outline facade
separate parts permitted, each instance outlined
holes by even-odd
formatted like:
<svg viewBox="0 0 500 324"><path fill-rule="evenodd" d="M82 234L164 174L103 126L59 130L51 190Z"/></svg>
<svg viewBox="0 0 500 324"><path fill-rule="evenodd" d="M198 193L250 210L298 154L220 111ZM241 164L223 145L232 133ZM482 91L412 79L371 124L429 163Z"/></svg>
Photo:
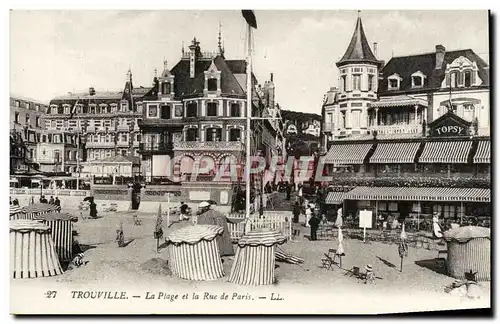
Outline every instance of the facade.
<svg viewBox="0 0 500 324"><path fill-rule="evenodd" d="M329 149L324 158L328 174L334 178L329 182L332 191L327 198L327 203L341 205L345 215L351 218L362 210L372 210L374 215L404 219L411 224L420 223L419 219L430 223L433 213L438 213L442 220L464 222L472 216L488 221L491 215L490 194L491 170L489 126L489 69L486 63L471 50L447 51L439 44L435 52L431 53L392 58L385 66L378 65L364 34L360 17L354 35L344 57L337 64L340 70L340 88L333 88L326 94L323 106L322 144Z"/></svg>
<svg viewBox="0 0 500 324"><path fill-rule="evenodd" d="M93 181L94 183L111 184L127 184L140 176L140 166L141 164L140 157L123 156L119 155L101 160L95 160L83 162L82 165L81 177L90 181L92 179L100 179L97 181Z"/></svg>
<svg viewBox="0 0 500 324"><path fill-rule="evenodd" d="M48 105L38 101L14 95L10 95L10 133L14 140L11 139L11 145L16 145L20 147L16 148L12 147L11 152L11 161L15 161L14 165L11 163L11 171L15 169L17 173L22 172L27 172L31 170L36 169L34 152L36 151L37 138L39 138L41 132L44 128L44 115L47 109Z"/></svg>
<svg viewBox="0 0 500 324"><path fill-rule="evenodd" d="M71 93L51 99L45 119L45 123L48 130L61 130L79 133L84 145L84 151L82 161L100 160L117 156L139 156L139 144L141 140L140 130L138 124L138 119L142 118L142 98L151 89L142 87L134 88L132 81L132 72L128 70L124 90L120 92L96 92L94 88L89 88L89 93Z"/></svg>
<svg viewBox="0 0 500 324"><path fill-rule="evenodd" d="M198 180L211 181L221 166L230 161L236 161L238 178L242 175L242 160L245 156L246 102L246 62L242 60L229 60L225 58L224 51L220 45L217 52L205 52L201 50L200 43L194 38L187 52L183 51L181 60L169 70L166 60L163 72L154 81L155 86L144 101L143 115L139 125L143 135L140 151L143 157L143 173L150 182L158 181L167 183L172 179L182 182L189 180L195 165L205 170L209 165L211 169L199 175ZM253 121L252 138L252 147L269 157L281 151L282 139L279 135L279 124L274 119L260 122ZM258 86L256 79L253 75L253 116L275 117L279 112L274 103L274 86L272 78L262 86ZM173 165L169 162L174 158L178 161Z"/></svg>
<svg viewBox="0 0 500 324"><path fill-rule="evenodd" d="M36 169L46 174L58 174L62 173L69 174L75 174L79 172L78 167L77 159L83 156L83 145L78 143L80 139L76 133L67 131L53 130L42 130L34 140L34 148L29 148L29 156L31 156L36 166Z"/></svg>

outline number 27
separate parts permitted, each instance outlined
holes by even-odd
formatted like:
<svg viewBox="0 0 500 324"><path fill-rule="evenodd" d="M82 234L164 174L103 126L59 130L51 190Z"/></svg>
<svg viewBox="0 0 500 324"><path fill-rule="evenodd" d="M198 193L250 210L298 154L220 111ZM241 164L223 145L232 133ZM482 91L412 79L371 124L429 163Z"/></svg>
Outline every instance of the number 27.
<svg viewBox="0 0 500 324"><path fill-rule="evenodd" d="M45 295L46 295L46 298L55 298L57 294L57 291L47 291Z"/></svg>

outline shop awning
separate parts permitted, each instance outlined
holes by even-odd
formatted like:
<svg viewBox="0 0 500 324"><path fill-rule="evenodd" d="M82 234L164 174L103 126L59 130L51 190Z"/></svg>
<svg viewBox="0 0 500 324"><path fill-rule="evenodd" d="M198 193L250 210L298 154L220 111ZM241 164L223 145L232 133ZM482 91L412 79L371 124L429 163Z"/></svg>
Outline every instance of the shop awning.
<svg viewBox="0 0 500 324"><path fill-rule="evenodd" d="M490 189L484 188L459 188L437 187L366 187L362 186L355 188L351 191L345 194L345 199L354 200L378 200L411 201L438 201L449 202L453 201L474 202L490 202Z"/></svg>
<svg viewBox="0 0 500 324"><path fill-rule="evenodd" d="M425 143L425 145L422 154L419 159L418 163L460 163L465 164L472 145L472 141L466 140L468 141L429 142Z"/></svg>
<svg viewBox="0 0 500 324"><path fill-rule="evenodd" d="M338 145L332 145L329 150L325 157L325 163L339 165L358 164L362 164L365 158L372 146L372 144L340 144Z"/></svg>
<svg viewBox="0 0 500 324"><path fill-rule="evenodd" d="M415 156L419 148L420 144L419 142L411 142L409 143L379 143L376 148L374 153L370 159L370 163L414 163Z"/></svg>
<svg viewBox="0 0 500 324"><path fill-rule="evenodd" d="M416 105L426 107L428 106L428 102L426 100L412 97L410 96L399 96L395 97L382 98L378 101L371 103L371 107L374 108L397 107L406 106L414 106Z"/></svg>
<svg viewBox="0 0 500 324"><path fill-rule="evenodd" d="M490 141L480 141L475 155L473 159L473 163L478 164L483 163L490 164L491 162L491 152Z"/></svg>
<svg viewBox="0 0 500 324"><path fill-rule="evenodd" d="M345 197L346 192L329 192L326 198L325 203L328 204L342 204L344 200L344 195Z"/></svg>

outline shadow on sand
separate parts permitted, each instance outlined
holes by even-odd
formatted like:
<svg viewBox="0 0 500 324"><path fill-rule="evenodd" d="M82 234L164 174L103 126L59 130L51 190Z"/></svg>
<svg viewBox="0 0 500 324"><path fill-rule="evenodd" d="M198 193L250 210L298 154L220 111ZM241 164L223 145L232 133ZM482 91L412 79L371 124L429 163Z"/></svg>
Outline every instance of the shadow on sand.
<svg viewBox="0 0 500 324"><path fill-rule="evenodd" d="M391 268L396 268L396 265L378 256L377 255L377 259L381 261L385 265Z"/></svg>
<svg viewBox="0 0 500 324"><path fill-rule="evenodd" d="M444 259L434 258L435 259L431 259L415 261L415 264L421 267L423 267L435 272L440 273L438 274L448 275L446 269L445 261Z"/></svg>

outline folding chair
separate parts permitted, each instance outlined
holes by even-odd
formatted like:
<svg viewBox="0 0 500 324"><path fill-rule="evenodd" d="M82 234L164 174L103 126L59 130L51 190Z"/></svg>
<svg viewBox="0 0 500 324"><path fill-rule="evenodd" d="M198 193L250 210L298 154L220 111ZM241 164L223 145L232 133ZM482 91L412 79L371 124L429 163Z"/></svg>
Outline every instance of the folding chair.
<svg viewBox="0 0 500 324"><path fill-rule="evenodd" d="M329 249L328 253L324 253L324 258L321 259L322 263L321 269L322 268L324 268L328 270L331 269L333 269L333 265L335 264L334 259L336 254L336 250L334 249Z"/></svg>
<svg viewBox="0 0 500 324"><path fill-rule="evenodd" d="M366 278L366 274L360 272L360 268L356 266L353 266L353 268L345 273L345 275L350 274L349 278L350 277L355 277L358 281L359 282L361 280L365 280Z"/></svg>

